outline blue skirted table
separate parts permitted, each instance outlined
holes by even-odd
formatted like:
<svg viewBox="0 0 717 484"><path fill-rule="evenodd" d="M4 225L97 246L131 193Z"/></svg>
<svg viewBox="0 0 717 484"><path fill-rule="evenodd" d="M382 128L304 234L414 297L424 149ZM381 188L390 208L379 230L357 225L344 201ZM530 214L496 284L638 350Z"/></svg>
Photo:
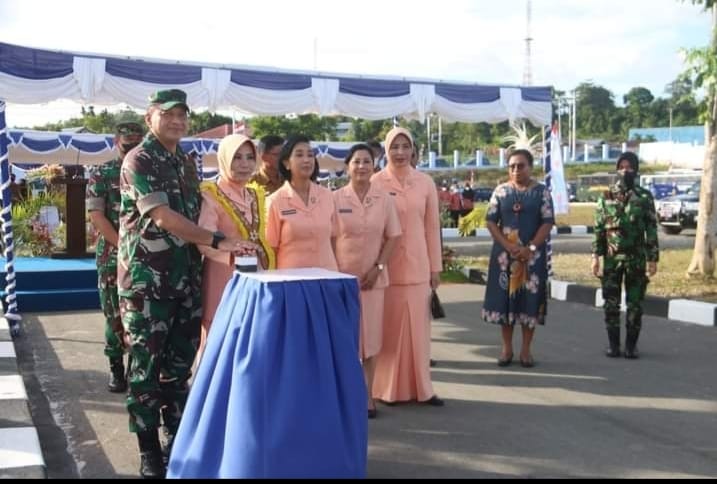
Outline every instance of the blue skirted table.
<svg viewBox="0 0 717 484"><path fill-rule="evenodd" d="M210 331L206 347L193 384L169 462L168 477L184 478L365 478L367 454L367 394L358 355L360 304L358 282L353 276L319 269L293 269L253 273L235 273L225 290Z"/></svg>

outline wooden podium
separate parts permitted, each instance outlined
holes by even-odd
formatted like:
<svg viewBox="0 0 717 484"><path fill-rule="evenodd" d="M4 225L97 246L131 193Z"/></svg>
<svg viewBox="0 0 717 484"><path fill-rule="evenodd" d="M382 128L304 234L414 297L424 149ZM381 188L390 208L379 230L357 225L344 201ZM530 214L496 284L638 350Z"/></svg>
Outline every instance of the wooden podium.
<svg viewBox="0 0 717 484"><path fill-rule="evenodd" d="M85 202L87 181L84 177L84 168L80 165L70 167L66 167L66 177L53 179L52 183L66 185L66 250L52 253L51 258L60 259L94 258L95 254L87 252L86 229L86 207Z"/></svg>

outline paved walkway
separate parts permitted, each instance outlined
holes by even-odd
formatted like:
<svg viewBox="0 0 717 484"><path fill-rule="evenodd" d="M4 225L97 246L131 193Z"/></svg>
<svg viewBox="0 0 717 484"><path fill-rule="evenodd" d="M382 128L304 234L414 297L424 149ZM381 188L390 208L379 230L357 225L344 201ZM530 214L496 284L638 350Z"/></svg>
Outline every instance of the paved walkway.
<svg viewBox="0 0 717 484"><path fill-rule="evenodd" d="M473 285L445 285L439 291L449 317L433 325L433 354L439 365L432 371L437 393L447 401L443 409L412 404L389 407L379 404L379 418L369 423L369 478L463 477L609 477L634 478L717 477L717 380L714 368L717 329L646 317L640 342L641 360L608 359L601 354L606 341L600 310L579 304L551 301L548 325L537 330L534 351L537 367L525 370L518 365L500 369L495 363L499 350L499 328L478 322L484 287ZM26 336L16 344L20 368L24 376L50 477L136 477L138 464L135 439L127 431L127 418L122 397L106 392L107 364L102 354L102 319L99 311L45 315L25 315Z"/></svg>

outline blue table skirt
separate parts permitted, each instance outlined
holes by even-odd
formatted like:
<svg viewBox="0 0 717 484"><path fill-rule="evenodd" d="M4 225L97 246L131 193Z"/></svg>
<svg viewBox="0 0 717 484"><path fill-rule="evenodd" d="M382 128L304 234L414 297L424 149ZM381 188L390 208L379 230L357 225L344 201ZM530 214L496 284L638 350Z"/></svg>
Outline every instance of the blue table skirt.
<svg viewBox="0 0 717 484"><path fill-rule="evenodd" d="M325 279L267 283L235 273L226 288L211 328L206 348L189 396L188 403L174 444L167 477L186 478L365 478L367 455L367 394L358 355L359 291L356 279Z"/></svg>

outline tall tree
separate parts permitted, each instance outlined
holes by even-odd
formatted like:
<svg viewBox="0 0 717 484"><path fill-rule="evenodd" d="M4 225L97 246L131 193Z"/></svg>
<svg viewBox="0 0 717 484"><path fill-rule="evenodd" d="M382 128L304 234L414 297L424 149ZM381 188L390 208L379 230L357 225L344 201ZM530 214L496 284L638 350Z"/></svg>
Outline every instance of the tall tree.
<svg viewBox="0 0 717 484"><path fill-rule="evenodd" d="M336 129L337 121L335 117L321 117L314 114L306 114L308 115L290 116L258 116L250 119L249 124L251 127L253 136L258 139L266 135L272 134L285 137L295 134L302 134L313 140L321 141L319 140L329 141L336 140Z"/></svg>
<svg viewBox="0 0 717 484"><path fill-rule="evenodd" d="M642 87L633 87L623 98L625 108L627 121L631 127L643 127L647 118L649 117L651 104L655 99L651 92L646 88Z"/></svg>
<svg viewBox="0 0 717 484"><path fill-rule="evenodd" d="M577 101L578 136L583 137L596 137L594 136L606 137L611 134L610 118L615 114L616 110L613 93L607 89L601 86L597 86L590 82L583 82L575 89Z"/></svg>
<svg viewBox="0 0 717 484"><path fill-rule="evenodd" d="M695 88L704 88L706 94L702 107L702 117L705 124L705 144L706 148L703 166L698 217L697 232L692 260L687 270L688 275L695 276L699 275L713 277L715 268L714 254L715 248L715 242L714 235L717 230L717 224L715 218L715 208L717 189L717 177L715 171L717 167L717 132L716 128L717 118L717 0L692 0L693 4L701 5L707 12L711 11L712 17L711 42L707 48L689 50L686 60L688 76L693 80Z"/></svg>
<svg viewBox="0 0 717 484"><path fill-rule="evenodd" d="M81 111L81 116L55 123L48 123L44 125L35 127L32 129L50 131L60 131L66 128L74 128L83 127L91 132L100 134L103 133L112 134L114 130L117 118L120 117L125 120L134 118L139 124L144 125L143 116L134 112L129 110L119 112L115 114L110 113L104 108L98 115L95 111L94 106L82 106Z"/></svg>
<svg viewBox="0 0 717 484"><path fill-rule="evenodd" d="M672 111L673 123L674 126L684 126L699 124L699 113L698 104L695 97L695 92L692 80L688 75L683 74L666 86L665 91L668 96L669 107Z"/></svg>
<svg viewBox="0 0 717 484"><path fill-rule="evenodd" d="M206 111L197 113L195 112L190 112L190 119L189 134L194 135L216 127L232 123L232 118Z"/></svg>

